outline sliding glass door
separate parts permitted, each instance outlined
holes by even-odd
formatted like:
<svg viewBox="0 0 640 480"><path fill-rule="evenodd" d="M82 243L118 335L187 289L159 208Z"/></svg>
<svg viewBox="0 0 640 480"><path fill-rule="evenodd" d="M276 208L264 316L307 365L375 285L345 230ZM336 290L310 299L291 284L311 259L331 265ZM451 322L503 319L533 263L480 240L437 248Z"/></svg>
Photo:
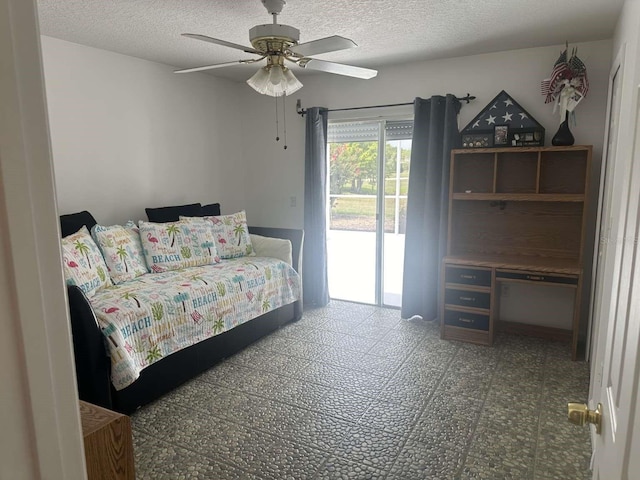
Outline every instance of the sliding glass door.
<svg viewBox="0 0 640 480"><path fill-rule="evenodd" d="M400 306L404 249L404 239L409 161L411 146L412 121L378 120L380 121L333 122L329 124L328 140L329 190L328 199L329 221L327 237L329 280L329 293L332 298L379 305Z"/></svg>

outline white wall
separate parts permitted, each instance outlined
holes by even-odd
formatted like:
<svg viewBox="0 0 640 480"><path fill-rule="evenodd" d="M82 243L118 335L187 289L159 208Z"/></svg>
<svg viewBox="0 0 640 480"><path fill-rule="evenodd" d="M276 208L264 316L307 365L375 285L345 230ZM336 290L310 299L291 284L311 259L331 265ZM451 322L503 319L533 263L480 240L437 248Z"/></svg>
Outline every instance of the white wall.
<svg viewBox="0 0 640 480"><path fill-rule="evenodd" d="M203 74L175 75L168 66L47 37L42 37L45 76L59 209L62 214L88 209L98 221L106 224L147 218L143 208L195 202L207 203L219 201L227 213L244 207L241 144L245 138L240 130L240 87L237 83Z"/></svg>
<svg viewBox="0 0 640 480"><path fill-rule="evenodd" d="M468 92L478 98L470 104L463 104L459 119L460 128L464 127L486 104L502 90L506 91L545 127L548 146L561 120L540 94L540 81L548 76L563 46L559 45L399 65L380 69L377 77L367 81L326 74L303 77L304 86L287 104L288 147L286 151L274 141L275 133L273 100L249 92L244 98L243 130L252 133L253 141L245 143L243 154L247 167L246 176L247 208L250 224L302 228L304 220L304 120L295 114L295 99L300 98L304 107L319 106L334 108L410 102L417 96L425 98L435 94L453 93L462 97ZM589 94L576 109L577 125L572 130L577 144L592 144L594 148L592 193L596 194L602 149L609 69L611 61L611 40L577 44L579 55L587 67L590 84ZM570 329L573 295L571 290L536 288L512 285L508 297L501 298L501 319ZM371 118L381 115L411 114L412 107L332 113L329 118ZM585 320L588 307L587 297L584 293L583 316ZM297 207L290 207L290 196L297 197ZM595 200L589 217L595 219ZM587 254L585 271L589 271L590 258ZM585 278L586 294L590 280Z"/></svg>
<svg viewBox="0 0 640 480"><path fill-rule="evenodd" d="M549 75L562 46L536 48L405 64L381 68L377 77L370 80L358 80L330 74L318 74L301 77L304 87L287 100L288 149L283 151L282 142L275 143L275 117L274 100L257 94L245 86L243 130L251 134L251 141L244 143L243 157L247 165L245 181L247 194L247 210L252 223L267 226L282 226L298 228L303 227L304 135L304 120L295 113L295 99L301 98L303 107L320 106L332 108L411 102L416 96L427 97L437 94L453 93L462 96L469 92L478 99L462 108L459 123L462 128L503 88L546 128L547 145L558 128L559 118L552 113L552 106L544 104L544 99L540 94L540 81ZM579 55L587 66L591 88L588 96L577 108L577 126L572 128L577 144L594 144L594 159L599 159L602 146L608 72L611 59L611 42L607 40L578 44ZM362 118L381 114L394 114L413 111L409 109L365 110L350 112L353 117ZM296 196L298 200L296 209L289 206L290 196ZM330 114L330 118L335 118L338 114ZM342 119L348 113L340 113Z"/></svg>
<svg viewBox="0 0 640 480"><path fill-rule="evenodd" d="M326 74L301 76L304 87L286 103L288 149L284 151L284 123L280 120L280 142L276 142L275 99L257 94L244 83L236 83L202 74L174 76L170 67L43 36L45 71L59 207L62 214L88 208L100 222L109 223L144 217L143 207L182 203L221 201L224 213L246 208L250 225L302 228L304 221L304 119L295 113L295 99L300 98L304 107L323 106L330 108L409 102L415 98L447 93L476 95L477 99L460 110L460 128L465 125L503 88L545 127L548 145L560 121L540 94L540 81L548 76L562 46L537 48L382 67L377 78L367 81ZM577 144L594 144L594 172L598 173L602 147L607 84L611 55L611 40L578 44L579 54L587 66L591 88L588 96L577 109L578 125L572 128ZM553 300L547 291L517 287L501 302L503 319L519 318L524 305L550 304L548 311L532 310L529 320L569 328L571 299L568 291ZM376 115L411 114L411 107L341 113L339 118L371 118ZM291 206L291 197L296 198L296 207ZM597 174L592 185L597 188Z"/></svg>

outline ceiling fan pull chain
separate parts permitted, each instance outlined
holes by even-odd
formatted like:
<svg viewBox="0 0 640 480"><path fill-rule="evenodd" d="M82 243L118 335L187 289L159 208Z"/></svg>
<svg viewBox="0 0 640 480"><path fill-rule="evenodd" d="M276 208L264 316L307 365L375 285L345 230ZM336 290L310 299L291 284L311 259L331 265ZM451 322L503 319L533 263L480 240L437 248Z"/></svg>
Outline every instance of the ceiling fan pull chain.
<svg viewBox="0 0 640 480"><path fill-rule="evenodd" d="M275 105L276 109L275 108L276 114L276 141L279 141L280 137L279 136L279 127L278 110L278 106L277 97L274 97L275 101Z"/></svg>
<svg viewBox="0 0 640 480"><path fill-rule="evenodd" d="M286 93L282 94L283 100L283 116L284 144L284 148L286 151L287 147L286 128L286 102L285 104L286 97Z"/></svg>

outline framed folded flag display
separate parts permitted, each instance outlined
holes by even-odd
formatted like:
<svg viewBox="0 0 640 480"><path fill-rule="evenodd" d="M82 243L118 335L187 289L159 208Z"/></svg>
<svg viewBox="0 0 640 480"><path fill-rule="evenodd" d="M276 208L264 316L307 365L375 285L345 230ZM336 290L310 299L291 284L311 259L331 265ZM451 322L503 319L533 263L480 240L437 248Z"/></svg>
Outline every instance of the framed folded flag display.
<svg viewBox="0 0 640 480"><path fill-rule="evenodd" d="M484 148L530 146L544 146L545 128L539 123L510 96L503 90L490 102L484 108L461 132L463 148Z"/></svg>

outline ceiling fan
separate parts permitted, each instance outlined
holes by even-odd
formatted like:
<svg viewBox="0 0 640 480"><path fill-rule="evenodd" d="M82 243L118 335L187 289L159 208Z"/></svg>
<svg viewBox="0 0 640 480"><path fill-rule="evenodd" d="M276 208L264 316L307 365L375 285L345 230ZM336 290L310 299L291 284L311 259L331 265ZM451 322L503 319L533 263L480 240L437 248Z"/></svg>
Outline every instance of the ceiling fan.
<svg viewBox="0 0 640 480"><path fill-rule="evenodd" d="M302 68L326 72L369 80L378 74L375 70L316 59L309 56L356 47L356 43L347 38L335 35L299 44L299 30L293 27L277 23L277 18L287 0L262 0L263 5L273 17L273 24L256 25L248 31L252 48L201 34L184 33L183 36L237 49L260 57L178 70L174 73L194 72L241 64L252 64L266 59L267 64L256 72L247 82L253 88L260 93L276 97L290 94L301 88L302 84L285 65L285 61L290 62Z"/></svg>

